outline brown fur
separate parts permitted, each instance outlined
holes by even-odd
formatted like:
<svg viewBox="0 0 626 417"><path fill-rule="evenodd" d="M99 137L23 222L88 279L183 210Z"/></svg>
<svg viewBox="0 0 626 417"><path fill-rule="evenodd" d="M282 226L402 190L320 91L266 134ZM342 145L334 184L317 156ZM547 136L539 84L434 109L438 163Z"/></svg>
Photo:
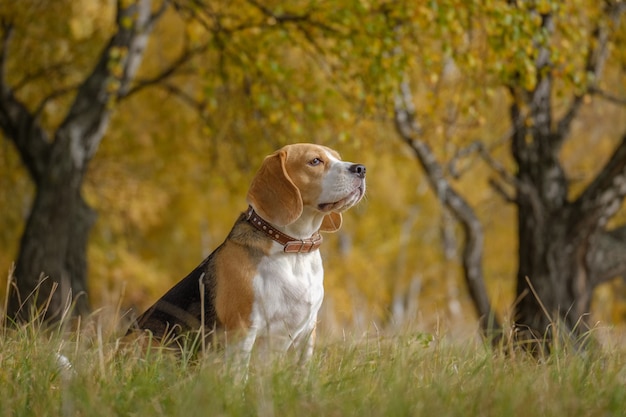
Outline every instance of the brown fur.
<svg viewBox="0 0 626 417"><path fill-rule="evenodd" d="M129 333L139 330L149 331L152 337L167 343L175 342L178 337L192 331L200 331L203 323L206 335L213 335L214 331L234 331L247 326L253 300L252 279L256 272L256 267L271 245L266 236L250 225L242 214L237 221L227 239L195 269L172 288L136 320Z"/></svg>
<svg viewBox="0 0 626 417"><path fill-rule="evenodd" d="M294 184L285 167L285 162L287 153L281 150L265 158L264 162L252 182L248 194L248 201L254 205L259 215L267 221L278 226L284 226L293 222L299 217L303 209L303 204L299 189Z"/></svg>
<svg viewBox="0 0 626 417"><path fill-rule="evenodd" d="M216 290L215 307L218 319L226 330L238 330L242 328L247 328L250 324L249 320L254 300L254 295L251 281L256 273L256 266L260 260L260 256L250 256L250 249L234 239L226 242L222 253L215 263ZM259 255L263 252L259 250L255 253Z"/></svg>

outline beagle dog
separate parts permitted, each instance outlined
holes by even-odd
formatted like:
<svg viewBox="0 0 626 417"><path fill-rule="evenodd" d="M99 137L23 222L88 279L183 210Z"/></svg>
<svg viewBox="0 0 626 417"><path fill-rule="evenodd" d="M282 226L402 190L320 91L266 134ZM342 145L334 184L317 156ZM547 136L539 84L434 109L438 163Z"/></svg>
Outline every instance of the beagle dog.
<svg viewBox="0 0 626 417"><path fill-rule="evenodd" d="M165 294L139 318L129 332L135 329L149 331L154 339L167 343L186 333L201 330L203 335L216 334L240 335L238 345L248 358L257 339L265 339L273 350L285 351L293 347L297 349L307 358L312 354L317 315L323 299L323 267L319 249L323 239L319 232L335 232L342 224L342 213L359 202L366 191L366 169L364 165L342 161L338 153L327 147L305 143L286 146L266 157L252 181L247 195L248 209L239 216L226 240L195 269Z"/></svg>

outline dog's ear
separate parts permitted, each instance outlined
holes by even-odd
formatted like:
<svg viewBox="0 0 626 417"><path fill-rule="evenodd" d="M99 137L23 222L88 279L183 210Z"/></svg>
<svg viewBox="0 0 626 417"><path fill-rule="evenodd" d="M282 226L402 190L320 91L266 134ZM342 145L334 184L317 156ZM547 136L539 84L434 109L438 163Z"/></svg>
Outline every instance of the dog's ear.
<svg viewBox="0 0 626 417"><path fill-rule="evenodd" d="M266 157L257 173L253 179L247 197L248 203L252 205L259 215L268 222L277 226L286 226L299 218L303 210L303 202L300 192L287 173L285 166L286 150L280 150Z"/></svg>
<svg viewBox="0 0 626 417"><path fill-rule="evenodd" d="M324 217L322 224L320 228L321 231L330 232L335 232L341 227L342 223L342 213L331 212Z"/></svg>

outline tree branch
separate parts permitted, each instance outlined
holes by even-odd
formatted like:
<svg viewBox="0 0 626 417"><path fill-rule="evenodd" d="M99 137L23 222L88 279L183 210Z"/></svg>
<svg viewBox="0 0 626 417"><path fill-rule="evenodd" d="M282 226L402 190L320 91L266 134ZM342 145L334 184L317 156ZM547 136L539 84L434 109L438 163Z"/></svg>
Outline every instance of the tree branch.
<svg viewBox="0 0 626 417"><path fill-rule="evenodd" d="M58 89L59 90L54 91L42 99L35 109L32 113L34 119L38 120L46 105L51 101L57 98L73 92L77 90L79 86L77 85L72 85L67 87Z"/></svg>
<svg viewBox="0 0 626 417"><path fill-rule="evenodd" d="M572 220L576 226L586 228L585 230L591 231L598 227L603 227L607 222L619 209L623 200L626 195L626 133L625 133L620 144L618 145L613 154L601 170L590 184L586 188L583 192L572 204L573 211Z"/></svg>
<svg viewBox="0 0 626 417"><path fill-rule="evenodd" d="M129 41L127 46L128 50L128 56L124 66L124 71L120 81L120 87L117 95L117 99L126 95L129 91L131 82L134 78L148 43L149 35L158 19L163 15L167 8L169 1L163 0L159 8L155 13L151 13L150 0L144 2L138 9L136 16L136 21L133 28L135 33ZM123 25L125 17L118 18L118 25Z"/></svg>
<svg viewBox="0 0 626 417"><path fill-rule="evenodd" d="M517 202L517 198L514 194L510 194L499 182L492 178L488 182L491 187L506 203L513 204Z"/></svg>
<svg viewBox="0 0 626 417"><path fill-rule="evenodd" d="M148 22L146 26L150 31L153 30L154 26L158 20L160 20L164 14L167 10L170 4L170 0L162 0L162 2L160 6L155 12L151 14Z"/></svg>
<svg viewBox="0 0 626 417"><path fill-rule="evenodd" d="M71 62L57 62L35 71L26 73L19 81L14 84L12 88L14 92L19 92L22 88L26 86L30 83L39 79L46 78L50 77L53 74L62 72L63 69L71 64Z"/></svg>
<svg viewBox="0 0 626 417"><path fill-rule="evenodd" d="M35 183L40 183L50 151L50 141L48 135L37 122L36 117L31 114L27 107L15 97L13 90L7 83L6 76L6 64L8 57L13 29L13 25L6 21L1 21L0 24L3 30L2 45L0 51L0 127L8 140L14 143L22 160Z"/></svg>
<svg viewBox="0 0 626 417"><path fill-rule="evenodd" d="M269 18L273 19L276 23L297 22L305 21L310 18L308 13L302 14L295 14L283 13L279 14L275 13L268 7L262 4L255 0L248 0L248 3L256 8L263 14Z"/></svg>
<svg viewBox="0 0 626 417"><path fill-rule="evenodd" d="M37 121L24 104L19 101L13 94L11 90L5 91L0 100L0 127L7 138L13 142L32 179L36 183L40 182L44 173L50 150L50 140L48 134L37 122Z"/></svg>
<svg viewBox="0 0 626 417"><path fill-rule="evenodd" d="M465 147L456 152L447 165L450 173L456 178L460 178L460 173L456 166L460 158L467 157L473 153L477 153L483 161L507 183L513 186L518 186L518 181L515 176L508 172L506 168L499 162L492 157L489 151L483 142L477 139ZM511 130L505 134L505 140L511 137Z"/></svg>
<svg viewBox="0 0 626 417"><path fill-rule="evenodd" d="M518 166L526 164L529 158L530 145L526 140L527 129L526 126L526 120L528 116L525 112L522 111L522 107L520 104L521 99L515 88L509 86L509 93L511 96L512 102L509 108L509 112L512 123L512 140L511 145L513 158Z"/></svg>
<svg viewBox="0 0 626 417"><path fill-rule="evenodd" d="M273 23L277 23L281 24L288 23L296 23L294 24L307 23L331 33L337 33L339 32L335 29L322 22L312 19L310 10L302 14L281 13L281 14L276 13L268 7L255 0L248 0L249 3L260 11L265 16L273 20Z"/></svg>
<svg viewBox="0 0 626 417"><path fill-rule="evenodd" d="M482 225L465 199L453 188L445 177L444 172L427 143L420 139L421 129L417 123L412 96L407 82L402 82L400 93L396 96L395 113L395 121L396 129L400 136L412 149L425 172L432 187L435 191L440 202L446 206L462 226L465 238L462 259L465 280L478 313L481 328L485 335L492 337L500 329L500 325L491 306L484 283L482 264L484 240Z"/></svg>
<svg viewBox="0 0 626 417"><path fill-rule="evenodd" d="M601 231L593 236L589 252L586 256L586 262L589 272L590 282L593 287L619 276L626 277L626 258L623 253L626 253L626 226L622 226L615 229L607 231Z"/></svg>
<svg viewBox="0 0 626 417"><path fill-rule="evenodd" d="M457 167L460 158L466 157L476 152L482 160L496 173L501 181L490 179L489 183L493 190L504 199L507 203L515 203L516 197L508 193L504 188L502 182L511 186L518 190L522 190L523 186L514 175L510 174L503 165L494 159L485 145L482 141L478 140L471 143L467 146L457 151L447 164L447 171L451 174L453 178L458 179L461 177L462 173ZM506 139L510 138L511 134L511 129L505 136Z"/></svg>
<svg viewBox="0 0 626 417"><path fill-rule="evenodd" d="M604 99L611 103L622 106L626 106L626 97L619 97L612 94L608 92L596 87L591 87L588 93L595 95Z"/></svg>
<svg viewBox="0 0 626 417"><path fill-rule="evenodd" d="M213 122L210 118L208 113L206 110L206 101L199 101L195 99L190 95L178 87L174 85L163 82L156 85L169 93L174 95L190 107L196 111L200 118L205 124L207 126L213 128L215 127Z"/></svg>
<svg viewBox="0 0 626 417"><path fill-rule="evenodd" d="M553 83L552 74L550 70L553 64L550 57L550 51L547 46L536 42L538 50L537 56L535 63L537 78L537 82L534 89L530 94L529 108L533 123L530 129L535 132L532 136L537 137L556 139L551 134L553 112L552 111L552 85ZM554 23L552 13L541 15L541 30L551 35L554 31ZM550 146L549 144L539 143L538 146ZM558 146L558 142L551 140L552 144Z"/></svg>
<svg viewBox="0 0 626 417"><path fill-rule="evenodd" d="M208 49L209 45L208 43L198 47L190 49L185 48L175 60L166 68L156 75L152 77L138 80L133 87L128 89L123 95L120 95L120 99L125 99L147 87L153 86L163 82L175 75L180 68L196 56L204 52Z"/></svg>
<svg viewBox="0 0 626 417"><path fill-rule="evenodd" d="M575 96L569 108L561 119L557 124L556 132L558 137L564 140L569 133L573 121L582 105L585 93L595 94L602 96L601 91L597 87L597 80L599 80L608 56L609 48L609 29L608 25L599 22L593 31L590 41L584 70L586 74L592 74L593 76L589 86L587 86L586 92ZM620 5L605 6L605 13L612 22L613 25L618 26L624 7Z"/></svg>
<svg viewBox="0 0 626 417"><path fill-rule="evenodd" d="M212 6L212 2L204 2L200 0L194 1L194 5L190 7L180 1L173 0L174 7L178 13L184 16L193 19L209 32L214 34L223 33L230 35L240 31L261 27L267 24L260 21L256 22L248 22L236 24L232 24L227 27L223 26L222 17L220 14L213 11ZM230 21L235 21L236 17L232 16L228 16ZM188 16L185 16L186 12Z"/></svg>
<svg viewBox="0 0 626 417"><path fill-rule="evenodd" d="M70 151L73 165L79 170L84 169L98 147L108 123L112 106L118 98L126 93L136 73L156 18L162 14L151 14L151 0L139 0L125 7L123 0L118 0L117 21L117 32L113 35L92 72L81 85L66 117L58 129L54 146L62 148L59 152Z"/></svg>

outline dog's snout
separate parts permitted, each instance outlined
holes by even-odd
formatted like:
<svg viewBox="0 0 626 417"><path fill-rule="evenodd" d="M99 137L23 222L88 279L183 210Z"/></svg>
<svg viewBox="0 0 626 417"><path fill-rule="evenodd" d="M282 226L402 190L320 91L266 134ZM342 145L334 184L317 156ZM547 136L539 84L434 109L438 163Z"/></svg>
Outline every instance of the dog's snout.
<svg viewBox="0 0 626 417"><path fill-rule="evenodd" d="M360 164L352 164L349 168L350 172L355 174L360 178L365 178L366 172L366 168L364 165Z"/></svg>

